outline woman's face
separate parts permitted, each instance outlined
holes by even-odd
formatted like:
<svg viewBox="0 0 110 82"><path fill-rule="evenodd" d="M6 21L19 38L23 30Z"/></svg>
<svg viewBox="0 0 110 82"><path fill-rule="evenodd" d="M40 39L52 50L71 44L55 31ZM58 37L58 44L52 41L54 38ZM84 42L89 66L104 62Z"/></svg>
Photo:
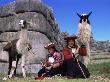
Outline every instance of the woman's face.
<svg viewBox="0 0 110 82"><path fill-rule="evenodd" d="M71 39L69 40L68 41L68 46L70 46L70 47L74 45L75 43L76 42L72 39Z"/></svg>
<svg viewBox="0 0 110 82"><path fill-rule="evenodd" d="M55 49L53 48L49 48L48 51L49 53L53 53Z"/></svg>

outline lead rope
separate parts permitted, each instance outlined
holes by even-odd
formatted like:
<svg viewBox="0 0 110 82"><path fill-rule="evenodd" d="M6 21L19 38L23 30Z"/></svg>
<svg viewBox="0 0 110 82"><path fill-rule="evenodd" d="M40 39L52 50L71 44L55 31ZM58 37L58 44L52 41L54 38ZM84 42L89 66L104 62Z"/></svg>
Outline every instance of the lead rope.
<svg viewBox="0 0 110 82"><path fill-rule="evenodd" d="M82 68L79 63L79 62L77 58L75 58L77 61L79 67L85 79L87 79L85 74Z"/></svg>
<svg viewBox="0 0 110 82"><path fill-rule="evenodd" d="M72 53L75 58L80 69L85 79L87 79L85 74L78 60L74 54Z"/></svg>

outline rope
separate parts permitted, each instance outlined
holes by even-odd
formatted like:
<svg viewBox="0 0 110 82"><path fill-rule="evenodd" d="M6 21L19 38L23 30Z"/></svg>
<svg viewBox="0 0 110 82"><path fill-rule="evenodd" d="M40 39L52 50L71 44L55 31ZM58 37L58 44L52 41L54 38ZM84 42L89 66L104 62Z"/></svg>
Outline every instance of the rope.
<svg viewBox="0 0 110 82"><path fill-rule="evenodd" d="M87 79L85 74L82 68L79 63L78 59L76 58L78 65L85 79Z"/></svg>
<svg viewBox="0 0 110 82"><path fill-rule="evenodd" d="M75 58L80 69L85 79L87 79L85 74L78 60L74 54L73 54Z"/></svg>

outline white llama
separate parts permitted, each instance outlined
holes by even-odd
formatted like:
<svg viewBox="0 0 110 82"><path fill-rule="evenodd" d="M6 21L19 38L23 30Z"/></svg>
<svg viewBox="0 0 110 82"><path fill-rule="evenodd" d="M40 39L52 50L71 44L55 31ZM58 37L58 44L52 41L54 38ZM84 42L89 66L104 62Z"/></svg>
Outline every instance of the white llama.
<svg viewBox="0 0 110 82"><path fill-rule="evenodd" d="M81 15L77 13L77 14L80 18L80 20L78 26L78 41L80 45L80 46L85 45L87 49L87 55L85 56L80 56L79 58L82 62L83 63L87 66L90 61L90 43L91 31L91 27L90 23L88 19L92 12L88 13L90 14L83 14Z"/></svg>
<svg viewBox="0 0 110 82"><path fill-rule="evenodd" d="M25 57L27 56L29 48L30 48L30 46L28 42L28 38L27 33L28 33L27 28L27 22L23 20L22 21L21 19L19 24L21 25L21 29L18 41L17 40L15 47L16 45L16 50L18 54L21 54L21 66L23 74L23 77L26 77L25 70ZM10 79L14 73L14 70L15 72L17 65L17 63L16 58L13 62L12 60L12 66L9 77Z"/></svg>

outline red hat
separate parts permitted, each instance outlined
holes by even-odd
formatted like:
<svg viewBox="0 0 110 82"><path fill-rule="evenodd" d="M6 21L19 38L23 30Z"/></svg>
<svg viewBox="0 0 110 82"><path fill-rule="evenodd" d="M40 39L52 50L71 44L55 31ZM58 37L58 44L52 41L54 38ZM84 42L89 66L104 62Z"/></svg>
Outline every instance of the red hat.
<svg viewBox="0 0 110 82"><path fill-rule="evenodd" d="M69 36L63 39L68 40L73 39L73 40L77 39L77 36L76 35L73 35Z"/></svg>
<svg viewBox="0 0 110 82"><path fill-rule="evenodd" d="M45 46L43 47L47 49L55 47L55 44L54 43L50 43Z"/></svg>

